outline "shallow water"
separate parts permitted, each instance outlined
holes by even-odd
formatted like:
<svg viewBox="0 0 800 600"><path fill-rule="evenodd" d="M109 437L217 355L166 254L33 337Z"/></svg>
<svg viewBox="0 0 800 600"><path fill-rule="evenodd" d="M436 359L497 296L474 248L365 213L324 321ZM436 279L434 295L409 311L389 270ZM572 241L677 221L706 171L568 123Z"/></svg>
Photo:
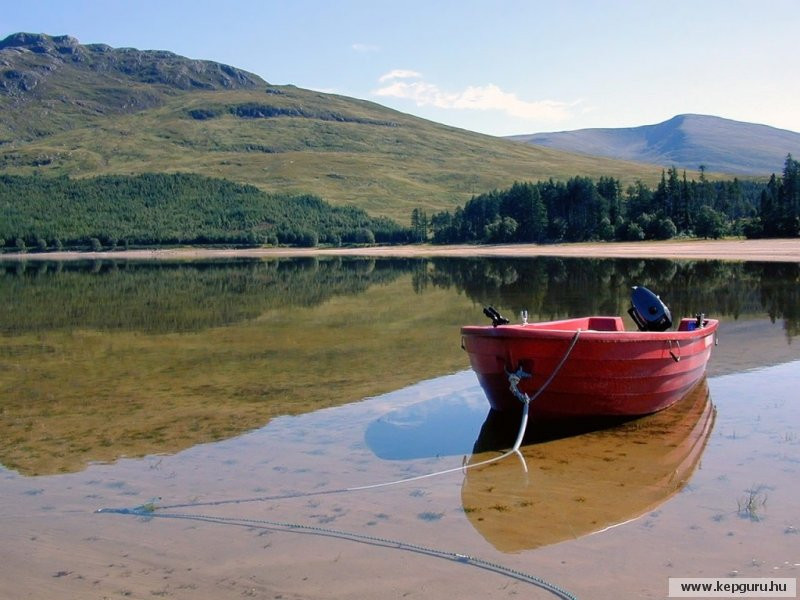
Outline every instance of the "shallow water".
<svg viewBox="0 0 800 600"><path fill-rule="evenodd" d="M418 262L297 265L240 264L182 271L131 273L79 271L53 286L59 272L7 274L1 289L25 300L39 319L9 319L3 324L2 403L7 467L0 470L0 513L4 542L0 550L0 597L373 597L462 595L466 597L554 597L536 585L436 554L467 555L547 579L583 598L664 597L668 577L729 576L797 576L800 563L800 477L800 404L796 402L800 368L793 300L798 294L797 270L680 264L657 262L658 278L647 261L535 261ZM500 454L517 423L495 424L458 343L457 326L481 320L479 299L510 313L524 302L533 314L549 317L592 312L621 312L631 276L650 274L684 311L693 297L687 283L704 276L712 285L700 295L707 314L724 319L705 384L678 406L641 420L555 437L532 427L522 453L484 467L461 468ZM89 412L102 413L89 427L81 416L80 397ZM145 506L137 515L94 511ZM117 317L79 301L88 295ZM445 470L444 475L406 482L401 480ZM159 301L159 316L140 304ZM190 300L205 291L199 310ZM322 354L321 342L335 346Z"/></svg>

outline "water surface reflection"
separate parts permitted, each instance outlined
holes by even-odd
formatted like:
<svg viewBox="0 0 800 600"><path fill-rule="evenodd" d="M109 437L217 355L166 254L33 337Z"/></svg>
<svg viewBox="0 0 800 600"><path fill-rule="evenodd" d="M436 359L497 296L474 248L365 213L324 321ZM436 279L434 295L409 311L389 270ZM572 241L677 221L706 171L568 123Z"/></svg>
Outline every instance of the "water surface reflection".
<svg viewBox="0 0 800 600"><path fill-rule="evenodd" d="M693 473L712 430L715 413L705 379L679 403L659 413L614 426L607 423L597 424L597 430L585 432L592 426L586 422L579 430L582 434L529 444L537 439L553 437L551 431L533 431L522 451L528 467L524 469L514 459L466 470L462 491L463 507L469 521L494 547L503 552L517 552L580 537L637 517L659 505L682 488ZM497 444L498 432L494 415L490 414L482 429L468 464L484 461L489 455L482 449ZM500 437L508 430L503 426ZM561 436L573 432L561 431Z"/></svg>
<svg viewBox="0 0 800 600"><path fill-rule="evenodd" d="M659 291L676 315L701 312L721 318L720 343L709 366L711 375L796 360L800 301L800 264L541 258L519 259L362 259L352 258L244 260L226 262L146 263L125 262L0 264L0 293L5 307L0 316L0 464L29 476L82 470L92 462L159 453L173 453L203 442L226 439L262 426L275 416L304 414L325 407L342 405L468 367L457 336L461 324L483 322L481 304L492 304L511 316L524 307L534 320L599 313L624 314L631 285L642 284ZM421 446L428 433L386 452L388 457L431 452ZM447 408L442 408L440 431L445 425Z"/></svg>

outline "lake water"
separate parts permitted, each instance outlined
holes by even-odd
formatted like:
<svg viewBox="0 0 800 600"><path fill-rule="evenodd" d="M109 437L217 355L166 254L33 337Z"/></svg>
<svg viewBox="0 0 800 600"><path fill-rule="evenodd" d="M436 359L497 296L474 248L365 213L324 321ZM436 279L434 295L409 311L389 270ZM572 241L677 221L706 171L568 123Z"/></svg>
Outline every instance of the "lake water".
<svg viewBox="0 0 800 600"><path fill-rule="evenodd" d="M663 598L669 577L797 577L800 572L800 401L800 264L536 258L514 259L331 259L212 262L0 263L1 340L0 353L0 598L35 597L303 598L380 597L559 597L528 574L545 580L580 598ZM525 308L531 321L589 314L625 314L631 285L645 285L659 293L677 317L701 312L722 321L706 381L681 403L657 415L587 431L549 431L533 424L521 453L483 467L464 467L497 456L512 443L518 424L495 420L460 347L459 326L486 322L481 306L491 304L513 319ZM443 470L440 476L403 481Z"/></svg>

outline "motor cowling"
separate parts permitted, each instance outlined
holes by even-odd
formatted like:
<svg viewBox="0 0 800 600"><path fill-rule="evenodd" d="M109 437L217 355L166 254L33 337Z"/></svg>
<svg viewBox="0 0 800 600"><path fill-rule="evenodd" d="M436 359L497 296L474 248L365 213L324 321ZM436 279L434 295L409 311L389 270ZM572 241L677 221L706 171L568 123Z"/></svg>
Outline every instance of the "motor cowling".
<svg viewBox="0 0 800 600"><path fill-rule="evenodd" d="M631 296L631 302L632 306L629 308L628 313L637 325L640 331L664 331L668 329L672 326L672 316L667 306L661 301L660 297L645 287L641 286L633 286Z"/></svg>
<svg viewBox="0 0 800 600"><path fill-rule="evenodd" d="M493 306L483 307L484 314L491 319L493 327L497 327L499 325L504 325L510 322L507 318L503 317Z"/></svg>

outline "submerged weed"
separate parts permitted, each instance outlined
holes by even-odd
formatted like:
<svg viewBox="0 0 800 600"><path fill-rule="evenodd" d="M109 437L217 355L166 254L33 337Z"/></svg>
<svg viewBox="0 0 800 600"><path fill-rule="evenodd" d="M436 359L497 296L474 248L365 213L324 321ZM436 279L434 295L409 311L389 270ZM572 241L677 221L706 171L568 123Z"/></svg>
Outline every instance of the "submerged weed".
<svg viewBox="0 0 800 600"><path fill-rule="evenodd" d="M762 519L761 510L765 507L767 499L767 494L763 491L765 486L758 486L745 490L746 495L737 500L738 508L738 513L742 518L746 518L752 521L759 521Z"/></svg>
<svg viewBox="0 0 800 600"><path fill-rule="evenodd" d="M425 521L437 521L441 519L444 515L444 513L436 513L427 511L418 514L418 518Z"/></svg>

